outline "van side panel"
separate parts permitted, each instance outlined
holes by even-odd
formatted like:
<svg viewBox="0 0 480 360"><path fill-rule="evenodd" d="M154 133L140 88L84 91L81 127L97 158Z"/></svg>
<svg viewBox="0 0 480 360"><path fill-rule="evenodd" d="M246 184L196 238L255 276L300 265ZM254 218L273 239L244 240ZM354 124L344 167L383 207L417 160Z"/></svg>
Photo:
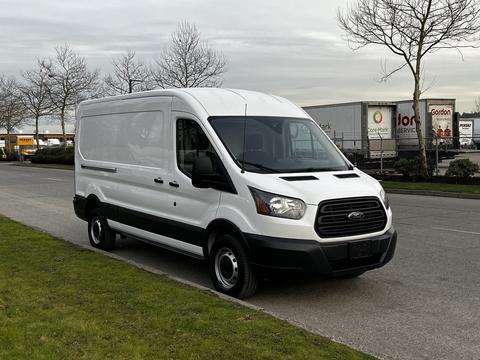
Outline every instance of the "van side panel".
<svg viewBox="0 0 480 360"><path fill-rule="evenodd" d="M151 97L143 99L134 99L96 103L81 109L78 127L76 174L76 194L86 197L92 194L96 195L102 203L118 208L125 208L141 213L161 218L168 217L169 191L167 184L170 172L170 160L173 155L171 151L170 120L171 97Z"/></svg>

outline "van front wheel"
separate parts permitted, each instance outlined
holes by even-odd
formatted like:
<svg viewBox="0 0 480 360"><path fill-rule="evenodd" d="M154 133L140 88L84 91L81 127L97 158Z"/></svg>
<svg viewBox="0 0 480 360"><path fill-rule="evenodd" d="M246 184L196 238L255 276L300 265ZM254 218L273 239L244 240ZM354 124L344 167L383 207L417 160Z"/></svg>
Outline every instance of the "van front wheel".
<svg viewBox="0 0 480 360"><path fill-rule="evenodd" d="M250 264L245 250L234 236L227 234L219 235L219 237L212 247L210 254L210 272L213 283L217 290L228 295L240 298L245 298L253 295L257 289L258 283L257 279Z"/></svg>
<svg viewBox="0 0 480 360"><path fill-rule="evenodd" d="M88 219L88 234L91 245L96 248L108 251L113 249L115 241L116 236L115 232L110 229L106 220L99 210L95 209L90 214Z"/></svg>

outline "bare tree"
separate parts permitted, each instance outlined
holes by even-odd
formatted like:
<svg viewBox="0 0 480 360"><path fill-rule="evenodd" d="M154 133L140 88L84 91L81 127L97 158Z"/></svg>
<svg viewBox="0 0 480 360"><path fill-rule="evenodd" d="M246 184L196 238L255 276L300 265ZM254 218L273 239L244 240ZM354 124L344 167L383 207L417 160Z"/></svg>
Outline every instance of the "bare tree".
<svg viewBox="0 0 480 360"><path fill-rule="evenodd" d="M10 139L10 133L25 122L25 114L19 90L19 86L14 78L6 78L0 75L0 128L4 128L7 132L6 147L8 152L10 152L10 147L8 143Z"/></svg>
<svg viewBox="0 0 480 360"><path fill-rule="evenodd" d="M50 79L48 76L48 71L45 69L49 66L46 60L41 60L37 59L37 68L23 72L22 75L24 82L20 85L19 89L21 93L21 99L26 112L35 122L35 136L37 150L39 147L39 119L44 116L50 115L52 111L52 104L49 97L48 88L48 82Z"/></svg>
<svg viewBox="0 0 480 360"><path fill-rule="evenodd" d="M92 71L88 70L86 59L77 54L69 45L66 45L55 48L56 55L49 63L45 62L47 72L50 79L48 82L48 93L54 109L54 113L59 116L64 142L66 145L65 121L68 112L76 108L77 103L89 97L94 97L99 90L98 71Z"/></svg>
<svg viewBox="0 0 480 360"><path fill-rule="evenodd" d="M136 58L136 53L130 50L116 58L112 59L113 70L113 74L109 74L104 77L105 91L106 95L120 95L130 93L134 90L143 91L151 89L150 72L146 64L141 60Z"/></svg>
<svg viewBox="0 0 480 360"><path fill-rule="evenodd" d="M466 47L474 47L480 27L479 17L480 13L479 0L357 0L354 6L343 11L339 9L337 16L339 26L346 33L346 37L352 49L356 50L369 45L379 45L387 48L394 54L401 58L401 64L393 70L385 72L384 79L388 79L391 75L404 68L408 68L413 76L414 80L413 105L415 116L415 122L419 146L420 172L422 176L428 176L425 143L421 125L420 102L423 61L426 55L442 49L460 49Z"/></svg>
<svg viewBox="0 0 480 360"><path fill-rule="evenodd" d="M200 34L195 25L185 22L181 22L178 26L175 32L172 34L170 46L161 54L161 57L155 60L156 67L152 72L153 78L156 84L162 88L214 87L221 86L222 82L221 76L226 70L226 60L223 54L210 48L208 44L200 39Z"/></svg>

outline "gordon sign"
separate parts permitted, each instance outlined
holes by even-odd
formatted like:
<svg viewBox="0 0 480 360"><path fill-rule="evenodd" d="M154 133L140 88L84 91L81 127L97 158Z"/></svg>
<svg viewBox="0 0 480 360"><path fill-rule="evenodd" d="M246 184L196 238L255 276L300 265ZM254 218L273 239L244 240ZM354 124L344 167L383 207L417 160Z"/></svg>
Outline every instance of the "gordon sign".
<svg viewBox="0 0 480 360"><path fill-rule="evenodd" d="M442 140L442 142L451 143L453 134L452 132L453 124L453 107L450 105L429 105L429 111L432 117L432 135L433 135Z"/></svg>

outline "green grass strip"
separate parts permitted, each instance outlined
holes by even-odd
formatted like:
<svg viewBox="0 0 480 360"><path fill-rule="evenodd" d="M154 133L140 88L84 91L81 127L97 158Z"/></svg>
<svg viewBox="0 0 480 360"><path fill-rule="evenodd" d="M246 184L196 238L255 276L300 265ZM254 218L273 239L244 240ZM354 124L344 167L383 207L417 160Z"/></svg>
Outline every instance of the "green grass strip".
<svg viewBox="0 0 480 360"><path fill-rule="evenodd" d="M480 185L466 185L454 184L440 183L418 182L387 181L382 181L381 184L386 189L398 189L419 190L442 191L448 192L467 193L480 194Z"/></svg>
<svg viewBox="0 0 480 360"><path fill-rule="evenodd" d="M373 358L342 345L295 327L266 314L224 300L208 292L192 288L165 277L146 272L123 262L94 253L7 219L0 216L0 359L234 359L369 359Z"/></svg>

